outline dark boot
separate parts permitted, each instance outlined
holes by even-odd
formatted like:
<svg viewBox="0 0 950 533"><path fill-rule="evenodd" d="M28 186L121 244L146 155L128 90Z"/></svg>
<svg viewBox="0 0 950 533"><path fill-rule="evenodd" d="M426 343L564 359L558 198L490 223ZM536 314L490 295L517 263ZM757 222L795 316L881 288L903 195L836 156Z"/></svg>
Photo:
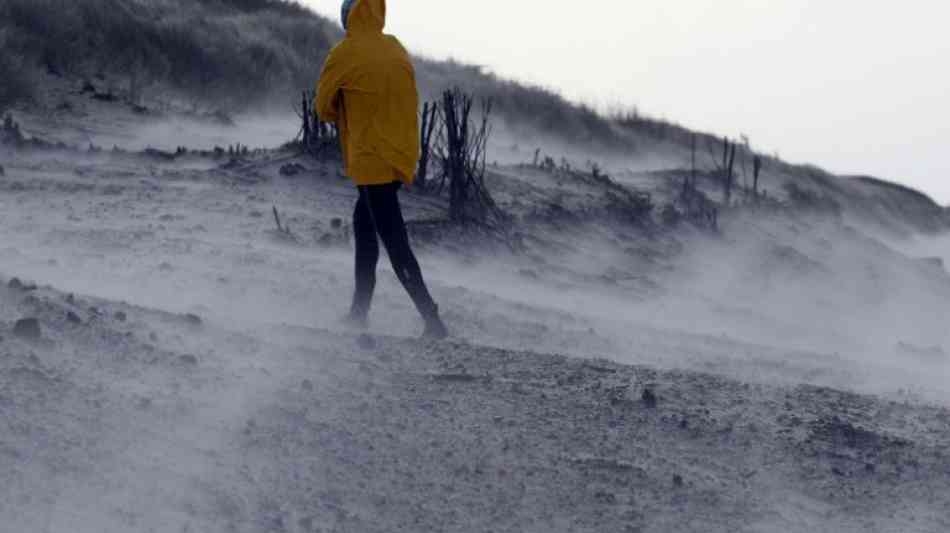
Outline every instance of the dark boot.
<svg viewBox="0 0 950 533"><path fill-rule="evenodd" d="M438 307L435 307L433 311L427 314L423 317L425 321L425 328L422 337L426 339L439 340L443 340L449 336L449 332L447 327L439 316Z"/></svg>

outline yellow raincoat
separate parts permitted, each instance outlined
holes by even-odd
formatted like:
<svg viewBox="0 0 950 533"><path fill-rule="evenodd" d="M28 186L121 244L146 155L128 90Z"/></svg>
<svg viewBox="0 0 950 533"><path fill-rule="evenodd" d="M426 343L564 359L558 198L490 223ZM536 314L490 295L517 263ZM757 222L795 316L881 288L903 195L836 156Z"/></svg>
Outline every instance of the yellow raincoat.
<svg viewBox="0 0 950 533"><path fill-rule="evenodd" d="M322 120L336 123L340 132L344 163L347 172L357 185L373 185L389 183L398 180L410 185L413 181L419 157L418 95L414 70L408 53L395 37L383 34L386 12L386 0L357 0L348 15L346 37L330 52L320 76L314 108Z"/></svg>

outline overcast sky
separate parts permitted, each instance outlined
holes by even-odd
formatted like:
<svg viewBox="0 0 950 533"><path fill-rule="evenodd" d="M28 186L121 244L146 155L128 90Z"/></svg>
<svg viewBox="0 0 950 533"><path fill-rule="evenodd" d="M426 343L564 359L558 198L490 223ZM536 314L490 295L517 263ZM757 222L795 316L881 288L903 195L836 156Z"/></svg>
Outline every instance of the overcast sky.
<svg viewBox="0 0 950 533"><path fill-rule="evenodd" d="M474 2L422 0L388 0L388 32L397 35L413 52L436 58L452 58L486 66L497 74L554 88L567 97L603 108L613 105L637 106L642 112L675 121L692 128L735 136L746 133L757 148L795 162L811 162L837 173L870 174L922 188L943 204L950 204L950 0L605 0L601 1L485 0ZM340 0L303 0L321 13L339 20Z"/></svg>

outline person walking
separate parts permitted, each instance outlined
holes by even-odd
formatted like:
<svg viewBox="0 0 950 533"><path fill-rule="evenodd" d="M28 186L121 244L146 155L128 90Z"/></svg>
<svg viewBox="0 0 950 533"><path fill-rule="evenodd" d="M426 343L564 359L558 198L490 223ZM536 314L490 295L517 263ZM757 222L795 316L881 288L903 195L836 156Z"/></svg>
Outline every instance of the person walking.
<svg viewBox="0 0 950 533"><path fill-rule="evenodd" d="M440 316L438 307L428 290L419 264L411 248L398 197L399 188L412 184L419 158L418 93L414 69L407 51L395 37L383 33L386 19L386 0L344 0L340 17L347 36L329 53L321 73L313 108L322 120L336 123L339 133L345 170L357 187L358 196L353 217L353 225L356 244L355 263L355 289L351 308L344 320L351 325L366 329L375 286L380 239L385 247L395 272L425 322L423 337L441 339L448 336L448 330Z"/></svg>

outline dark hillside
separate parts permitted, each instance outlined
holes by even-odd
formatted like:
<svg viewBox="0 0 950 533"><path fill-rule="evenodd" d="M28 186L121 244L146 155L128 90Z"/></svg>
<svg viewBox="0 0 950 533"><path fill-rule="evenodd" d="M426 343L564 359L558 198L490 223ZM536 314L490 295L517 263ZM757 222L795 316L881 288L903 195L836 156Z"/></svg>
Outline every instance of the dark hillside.
<svg viewBox="0 0 950 533"><path fill-rule="evenodd" d="M13 60L13 58L6 54L1 54L0 59L0 90L0 114L8 106L16 102L29 98L32 92L32 86L24 71L18 63Z"/></svg>
<svg viewBox="0 0 950 533"><path fill-rule="evenodd" d="M895 183L868 176L859 176L855 177L846 177L847 182L854 183L861 196L879 205L881 210L892 218L905 221L915 229L927 233L937 233L946 230L950 222L950 211L936 202L932 198L917 190Z"/></svg>
<svg viewBox="0 0 950 533"><path fill-rule="evenodd" d="M906 186L869 176L842 176L845 178L853 179L867 186L871 189L880 189L887 190L912 197L918 202L934 209L942 209L932 198L921 192Z"/></svg>
<svg viewBox="0 0 950 533"><path fill-rule="evenodd" d="M458 85L482 98L490 98L496 111L508 120L508 125L514 132L553 132L567 142L591 144L597 143L606 148L621 149L630 147L630 143L611 122L589 107L570 103L553 91L500 78L485 72L481 67L450 61L441 62L417 58L419 83L428 98L434 97L436 92L453 85Z"/></svg>
<svg viewBox="0 0 950 533"><path fill-rule="evenodd" d="M22 61L27 68L57 77L92 80L132 100L172 91L178 97L233 107L249 102L263 103L273 96L312 84L315 63L327 53L337 31L326 21L295 4L272 0L82 0L3 0L0 12L5 37L4 54Z"/></svg>
<svg viewBox="0 0 950 533"><path fill-rule="evenodd" d="M299 90L312 87L326 54L342 33L334 23L293 2L281 0L41 0L4 0L0 7L0 39L4 39L5 56L22 63L28 72L76 81L88 80L98 89L129 101L174 99L186 104L219 107L229 111L244 111L248 106L286 109ZM491 98L497 111L515 130L552 132L567 141L616 149L630 148L630 142L611 122L585 106L571 104L552 91L503 80L470 65L417 59L419 80L425 95L430 98L446 87L460 85L481 97ZM21 98L28 94L20 83L14 97Z"/></svg>

